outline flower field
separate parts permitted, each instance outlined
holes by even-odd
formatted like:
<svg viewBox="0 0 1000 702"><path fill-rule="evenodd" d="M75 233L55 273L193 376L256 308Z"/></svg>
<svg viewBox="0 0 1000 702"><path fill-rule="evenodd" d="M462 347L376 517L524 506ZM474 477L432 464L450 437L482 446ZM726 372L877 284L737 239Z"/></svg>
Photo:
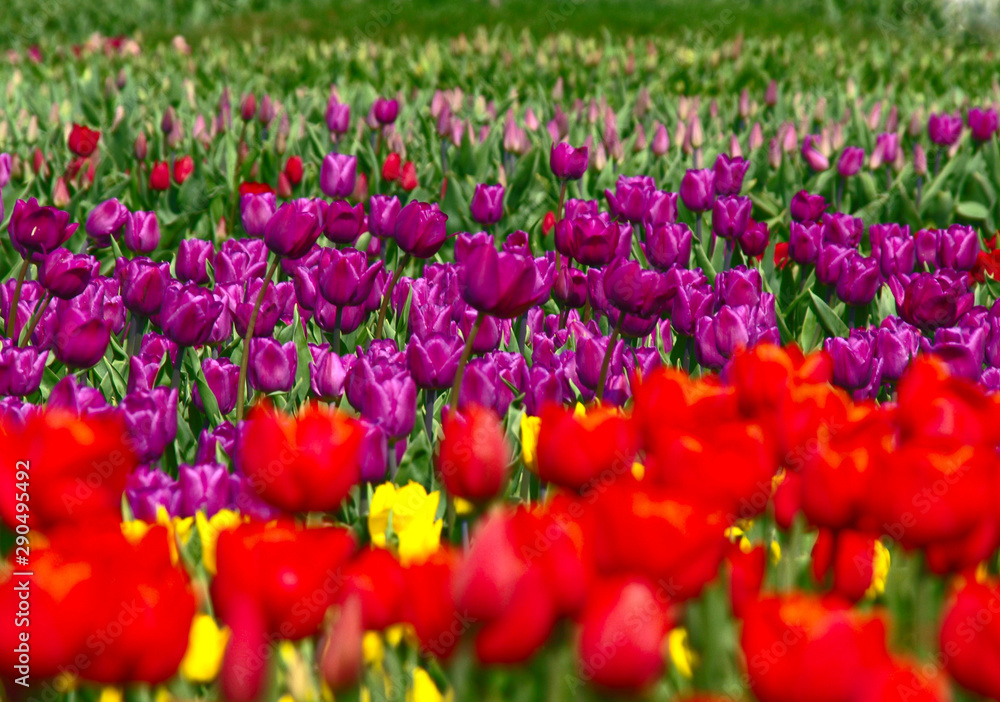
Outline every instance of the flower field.
<svg viewBox="0 0 1000 702"><path fill-rule="evenodd" d="M34 42L53 16L13 23L0 74L0 698L14 702L265 702L636 699L687 702L874 702L1000 699L1000 192L999 82L995 50L959 34L944 10L936 32L904 36L907 16L868 35L743 34L715 15L682 35L570 32L595 10L577 1L546 6L549 33L498 25L438 36L384 35L379 12L330 37L263 35L147 41L141 33ZM387 23L411 11L386 3Z"/></svg>

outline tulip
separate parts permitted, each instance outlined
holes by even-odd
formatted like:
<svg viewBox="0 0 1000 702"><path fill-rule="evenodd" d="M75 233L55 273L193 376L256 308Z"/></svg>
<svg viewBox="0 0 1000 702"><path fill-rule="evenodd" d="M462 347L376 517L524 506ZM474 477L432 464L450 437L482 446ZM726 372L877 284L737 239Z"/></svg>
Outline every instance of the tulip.
<svg viewBox="0 0 1000 702"><path fill-rule="evenodd" d="M315 405L306 405L297 416L289 416L264 404L253 407L239 436L237 451L239 465L256 492L269 503L289 512L334 511L359 479L360 461L359 449L364 431L356 421L337 411L323 409Z"/></svg>
<svg viewBox="0 0 1000 702"><path fill-rule="evenodd" d="M792 219L796 222L815 222L820 220L826 207L826 202L823 196L811 194L804 190L800 190L793 197L790 203L789 208Z"/></svg>
<svg viewBox="0 0 1000 702"><path fill-rule="evenodd" d="M399 104L397 100L393 99L378 98L374 103L372 108L374 116L378 123L384 126L392 124L396 121L399 110Z"/></svg>
<svg viewBox="0 0 1000 702"><path fill-rule="evenodd" d="M696 213L706 212L712 208L715 197L715 172L710 169L695 170L690 168L685 173L682 179L680 189L680 198L687 209Z"/></svg>
<svg viewBox="0 0 1000 702"><path fill-rule="evenodd" d="M433 334L424 339L414 335L407 346L407 366L417 386L426 390L440 391L448 388L454 380L463 347L462 338L452 334Z"/></svg>
<svg viewBox="0 0 1000 702"><path fill-rule="evenodd" d="M129 476L126 485L125 494L135 519L155 524L159 510L163 508L169 516L179 515L180 511L180 501L181 497L176 481L164 471L152 466L141 466Z"/></svg>
<svg viewBox="0 0 1000 702"><path fill-rule="evenodd" d="M802 150L802 156L804 160L811 169L818 172L822 172L828 170L830 166L829 160L826 155L817 148L818 139L813 135L808 135L803 139Z"/></svg>
<svg viewBox="0 0 1000 702"><path fill-rule="evenodd" d="M572 410L549 404L540 412L541 426L538 437L536 460L538 477L573 490L584 490L600 481L603 475L619 476L629 472L637 444L635 430L629 421L614 409L598 407L589 410L585 416L579 417Z"/></svg>
<svg viewBox="0 0 1000 702"><path fill-rule="evenodd" d="M841 177L846 178L856 175L860 170L863 164L865 156L864 148L851 146L845 148L838 160L837 167L838 172Z"/></svg>
<svg viewBox="0 0 1000 702"><path fill-rule="evenodd" d="M869 230L872 249L872 257L877 260L882 274L885 278L899 274L909 274L913 272L916 261L916 250L914 238L909 235L908 227L901 228L872 225Z"/></svg>
<svg viewBox="0 0 1000 702"><path fill-rule="evenodd" d="M339 135L346 133L349 127L351 110L350 105L339 103L335 98L331 97L325 113L325 120L330 132Z"/></svg>
<svg viewBox="0 0 1000 702"><path fill-rule="evenodd" d="M179 517L192 517L199 511L203 512L206 518L210 518L227 506L230 475L224 464L213 463L181 464L178 469L178 487L180 496Z"/></svg>
<svg viewBox="0 0 1000 702"><path fill-rule="evenodd" d="M343 393L347 373L353 363L345 364L345 360L355 358L351 355L345 359L325 347L317 346L311 346L313 360L309 365L311 388L313 394L324 401L337 400Z"/></svg>
<svg viewBox="0 0 1000 702"><path fill-rule="evenodd" d="M998 116L997 111L991 107L986 109L978 108L972 108L968 111L967 118L967 123L973 138L979 142L986 142L992 139L993 135L998 131Z"/></svg>
<svg viewBox="0 0 1000 702"><path fill-rule="evenodd" d="M657 271L642 269L638 262L618 258L606 269L603 282L604 290L609 302L620 310L631 314L647 317L657 316L661 313L670 297L667 280L663 274Z"/></svg>
<svg viewBox="0 0 1000 702"><path fill-rule="evenodd" d="M792 221L790 228L788 254L790 258L800 264L815 264L817 260L822 236L822 225L815 222L806 222Z"/></svg>
<svg viewBox="0 0 1000 702"><path fill-rule="evenodd" d="M355 186L357 165L357 160L356 156L330 152L324 159L321 167L320 178L320 186L325 195L331 198L347 198L353 191Z"/></svg>
<svg viewBox="0 0 1000 702"><path fill-rule="evenodd" d="M167 286L163 296L159 325L170 340L182 347L200 346L208 342L217 318L222 314L224 305L209 291L189 283L182 284L174 282Z"/></svg>
<svg viewBox="0 0 1000 702"><path fill-rule="evenodd" d="M69 213L55 208L39 206L36 198L30 198L27 202L17 199L8 224L8 232L13 246L23 258L37 259L61 246L75 233L78 225L69 223Z"/></svg>
<svg viewBox="0 0 1000 702"><path fill-rule="evenodd" d="M895 317L887 317L882 322L876 333L875 340L875 354L882 363L883 371L883 377L887 380L895 382L902 377L910 361L915 357L919 350L921 336L919 330Z"/></svg>
<svg viewBox="0 0 1000 702"><path fill-rule="evenodd" d="M200 362L207 386L212 392L221 415L227 415L234 409L236 402L236 385L238 377L239 366L224 358L217 359L205 358ZM196 383L192 397L194 403L202 412L206 412L203 399Z"/></svg>
<svg viewBox="0 0 1000 702"><path fill-rule="evenodd" d="M474 502L486 502L500 495L506 486L513 457L501 419L490 410L476 405L469 405L460 411L449 413L445 419L443 429L444 433L436 462L438 475L449 494Z"/></svg>
<svg viewBox="0 0 1000 702"><path fill-rule="evenodd" d="M297 366L297 351L293 341L282 344L270 338L253 338L250 344L249 382L252 387L264 393L281 392L290 392L295 381Z"/></svg>
<svg viewBox="0 0 1000 702"><path fill-rule="evenodd" d="M93 239L96 246L105 247L110 245L111 236L118 237L130 214L123 204L115 198L104 201L89 212L85 227L88 236Z"/></svg>
<svg viewBox="0 0 1000 702"><path fill-rule="evenodd" d="M650 149L655 156L663 156L669 150L670 144L670 140L665 126L661 123L657 123L655 128L653 137L650 144Z"/></svg>
<svg viewBox="0 0 1000 702"><path fill-rule="evenodd" d="M848 255L844 258L836 284L837 295L849 305L860 306L867 306L873 301L882 283L878 261L871 257L865 257L850 249Z"/></svg>
<svg viewBox="0 0 1000 702"><path fill-rule="evenodd" d="M202 284L208 282L209 278L207 267L214 259L214 247L212 242L200 239L184 239L179 244L177 257L175 261L175 272L178 279L187 282Z"/></svg>
<svg viewBox="0 0 1000 702"><path fill-rule="evenodd" d="M191 175L194 171L194 162L192 157L188 155L176 159L173 166L173 176L174 180L178 185L182 185Z"/></svg>
<svg viewBox="0 0 1000 702"><path fill-rule="evenodd" d="M294 260L301 258L308 253L322 233L322 224L313 203L307 200L295 200L283 204L267 222L263 239L268 249L283 258Z"/></svg>
<svg viewBox="0 0 1000 702"><path fill-rule="evenodd" d="M596 216L583 215L572 219L560 220L556 225L555 242L561 253L586 265L595 266L603 266L611 261L620 246L623 236L623 226L602 213Z"/></svg>
<svg viewBox="0 0 1000 702"><path fill-rule="evenodd" d="M963 122L959 114L934 113L930 115L928 123L928 134L932 142L940 146L947 147L951 146L959 140L963 126Z"/></svg>
<svg viewBox="0 0 1000 702"><path fill-rule="evenodd" d="M352 244L360 235L365 216L363 207L360 203L352 207L347 201L338 200L328 205L325 226L325 234L330 241L336 244Z"/></svg>
<svg viewBox="0 0 1000 702"><path fill-rule="evenodd" d="M10 153L0 153L0 189L6 187L10 181L12 166L12 159Z"/></svg>
<svg viewBox="0 0 1000 702"><path fill-rule="evenodd" d="M72 299L83 292L89 284L95 267L95 261L92 256L80 255L74 255L67 250L59 248L47 255L38 268L38 278L43 287L54 297L66 300Z"/></svg>
<svg viewBox="0 0 1000 702"><path fill-rule="evenodd" d="M403 251L416 258L430 258L441 248L447 235L445 224L448 217L434 205L413 200L400 210L396 219L394 238Z"/></svg>
<svg viewBox="0 0 1000 702"><path fill-rule="evenodd" d="M649 198L655 190L655 185L652 178L648 176L619 176L613 193L606 189L605 194L610 212L616 217L634 224L643 220L647 213Z"/></svg>
<svg viewBox="0 0 1000 702"><path fill-rule="evenodd" d="M395 196L388 196L377 194L371 196L369 204L368 229L373 236L382 239L394 237L396 226L396 221L401 208L399 199Z"/></svg>
<svg viewBox="0 0 1000 702"><path fill-rule="evenodd" d="M742 189L743 181L751 163L740 157L731 158L723 153L719 153L714 165L714 181L716 196L733 196L738 195Z"/></svg>
<svg viewBox="0 0 1000 702"><path fill-rule="evenodd" d="M87 127L74 123L70 132L68 139L68 146L71 152L77 156L82 158L86 158L92 155L96 149L101 135L100 131L91 129Z"/></svg>
<svg viewBox="0 0 1000 702"><path fill-rule="evenodd" d="M89 368L97 364L104 355L110 340L111 331L107 322L100 318L94 318L89 312L69 304L60 304L57 313L58 329L52 344L56 358L68 366L79 369Z"/></svg>
<svg viewBox="0 0 1000 702"><path fill-rule="evenodd" d="M949 270L943 270L933 273L916 273L908 281L898 278L890 278L890 287L896 302L897 312L903 320L923 330L931 330L936 328L953 326L959 318L971 308L974 303L966 275Z"/></svg>
<svg viewBox="0 0 1000 702"><path fill-rule="evenodd" d="M33 394L39 389L49 351L32 347L20 348L9 344L8 340L3 340L3 345L0 349L0 396L22 397Z"/></svg>
<svg viewBox="0 0 1000 702"><path fill-rule="evenodd" d="M825 340L824 349L831 357L833 365L833 383L848 390L858 390L869 385L872 375L875 345L869 335L853 330L851 334L847 339L836 337Z"/></svg>
<svg viewBox="0 0 1000 702"><path fill-rule="evenodd" d="M123 242L129 250L139 253L148 253L153 251L157 248L160 238L159 224L155 212L134 212L127 216L125 222Z"/></svg>
<svg viewBox="0 0 1000 702"><path fill-rule="evenodd" d="M529 253L512 251L496 251L492 238L484 237L473 244L466 256L459 273L462 298L470 305L482 313L506 319L518 317L547 298L554 280L554 269L542 259L535 259Z"/></svg>
<svg viewBox="0 0 1000 702"><path fill-rule="evenodd" d="M816 262L816 277L819 282L828 286L835 286L840 278L845 261L852 253L856 254L856 250L835 244L828 244L821 247Z"/></svg>
<svg viewBox="0 0 1000 702"><path fill-rule="evenodd" d="M470 205L472 219L485 227L495 224L503 217L503 210L504 186L499 184L493 185L477 184Z"/></svg>
<svg viewBox="0 0 1000 702"><path fill-rule="evenodd" d="M733 240L743 235L749 225L752 206L750 197L722 196L714 202L712 221L713 233L726 240Z"/></svg>
<svg viewBox="0 0 1000 702"><path fill-rule="evenodd" d="M162 306L166 289L170 278L168 264L158 264L145 257L138 257L130 260L118 259L116 274L120 281L122 298L126 308L135 315L148 318L156 314Z"/></svg>
<svg viewBox="0 0 1000 702"><path fill-rule="evenodd" d="M551 291L553 298L565 308L575 309L583 307L587 303L588 294L587 275L581 270L568 265L557 270Z"/></svg>
<svg viewBox="0 0 1000 702"><path fill-rule="evenodd" d="M369 267L366 254L355 249L324 249L319 263L318 290L329 303L339 306L354 306L362 304L370 295L377 276L384 264L380 261Z"/></svg>
<svg viewBox="0 0 1000 702"><path fill-rule="evenodd" d="M149 181L149 188L156 191L167 191L170 187L170 169L169 164L165 161L159 161L154 164L150 172Z"/></svg>
<svg viewBox="0 0 1000 702"><path fill-rule="evenodd" d="M979 236L976 230L972 227L959 224L953 224L946 230L941 230L940 235L937 262L941 267L964 271L972 270L975 264L977 255L980 251Z"/></svg>
<svg viewBox="0 0 1000 702"><path fill-rule="evenodd" d="M746 256L751 257L761 256L767 248L770 240L770 234L766 222L757 222L751 218L747 227L743 234L737 237L737 241L741 249Z"/></svg>
<svg viewBox="0 0 1000 702"><path fill-rule="evenodd" d="M249 237L263 237L266 230L266 225L276 211L276 198L274 192L266 192L262 193L250 193L242 194L240 198L241 218L242 226Z"/></svg>
<svg viewBox="0 0 1000 702"><path fill-rule="evenodd" d="M563 181L576 180L580 179L586 171L589 161L589 149L585 146L576 148L565 142L560 142L553 145L550 151L550 167L556 178Z"/></svg>
<svg viewBox="0 0 1000 702"><path fill-rule="evenodd" d="M948 652L943 661L948 673L963 687L986 698L1000 696L1000 647L997 642L998 624L995 616L987 616L998 600L998 589L994 581L988 580L984 583L969 581L948 597L947 607L941 623L940 644L942 652Z"/></svg>

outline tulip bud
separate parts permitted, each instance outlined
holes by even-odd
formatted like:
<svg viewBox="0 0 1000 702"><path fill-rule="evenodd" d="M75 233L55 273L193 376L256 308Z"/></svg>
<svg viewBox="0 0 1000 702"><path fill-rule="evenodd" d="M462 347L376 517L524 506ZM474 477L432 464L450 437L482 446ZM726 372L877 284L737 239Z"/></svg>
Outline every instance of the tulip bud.
<svg viewBox="0 0 1000 702"><path fill-rule="evenodd" d="M137 160L141 161L146 158L148 152L147 139L144 131L140 131L134 143L134 154Z"/></svg>
<svg viewBox="0 0 1000 702"><path fill-rule="evenodd" d="M240 114L244 122L250 122L256 114L257 110L257 106L256 99L252 92L243 96L240 105Z"/></svg>
<svg viewBox="0 0 1000 702"><path fill-rule="evenodd" d="M352 593L341 606L337 615L331 621L326 635L320 645L319 668L325 682L333 692L340 693L356 686L362 677L364 660L362 648L362 641L364 634L361 600L359 595Z"/></svg>
<svg viewBox="0 0 1000 702"><path fill-rule="evenodd" d="M471 403L459 412L451 412L445 420L444 433L437 462L438 473L449 494L475 502L486 502L499 495L505 487L508 476L508 467L512 461L512 452L506 440L502 423L493 411Z"/></svg>

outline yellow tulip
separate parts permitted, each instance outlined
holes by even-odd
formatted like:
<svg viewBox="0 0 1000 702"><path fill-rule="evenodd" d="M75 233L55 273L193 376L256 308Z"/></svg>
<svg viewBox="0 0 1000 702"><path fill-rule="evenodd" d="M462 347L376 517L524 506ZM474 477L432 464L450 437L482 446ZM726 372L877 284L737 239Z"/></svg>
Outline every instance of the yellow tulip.
<svg viewBox="0 0 1000 702"><path fill-rule="evenodd" d="M234 529L244 520L237 512L223 509L218 512L209 519L206 518L204 513L200 511L195 514L195 524L200 537L202 553L202 561L207 571L212 575L216 575L216 548L218 537L221 532Z"/></svg>
<svg viewBox="0 0 1000 702"><path fill-rule="evenodd" d="M217 677L230 634L229 628L220 628L211 616L204 614L198 614L193 621L189 637L189 646L181 663L180 672L185 679L197 683L209 683Z"/></svg>

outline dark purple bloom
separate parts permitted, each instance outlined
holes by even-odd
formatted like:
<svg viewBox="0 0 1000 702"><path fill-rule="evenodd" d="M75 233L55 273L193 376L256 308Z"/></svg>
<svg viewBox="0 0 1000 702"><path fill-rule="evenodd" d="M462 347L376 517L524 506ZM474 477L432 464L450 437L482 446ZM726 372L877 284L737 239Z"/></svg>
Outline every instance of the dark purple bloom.
<svg viewBox="0 0 1000 702"><path fill-rule="evenodd" d="M337 134L345 134L349 127L351 109L349 105L338 102L335 97L330 97L325 114L325 120L330 132Z"/></svg>
<svg viewBox="0 0 1000 702"><path fill-rule="evenodd" d="M123 243L129 250L139 253L148 253L153 251L157 248L160 238L160 232L158 220L155 212L148 212L138 211L129 214L126 218L123 239Z"/></svg>
<svg viewBox="0 0 1000 702"><path fill-rule="evenodd" d="M311 388L313 395L326 401L333 401L340 397L343 393L347 374L355 359L353 355L342 358L326 347L310 345L313 359L309 365Z"/></svg>
<svg viewBox="0 0 1000 702"><path fill-rule="evenodd" d="M58 306L58 327L53 340L53 348L56 358L68 366L79 369L92 367L103 357L110 339L111 330L103 318L95 317L90 310L75 304L63 303Z"/></svg>
<svg viewBox="0 0 1000 702"><path fill-rule="evenodd" d="M357 162L356 156L331 152L325 156L321 167L320 178L320 187L324 194L331 198L346 198L354 191L356 178Z"/></svg>
<svg viewBox="0 0 1000 702"><path fill-rule="evenodd" d="M808 222L793 221L790 226L788 254L791 259L800 264L815 264L818 258L823 229L822 225L815 222Z"/></svg>
<svg viewBox="0 0 1000 702"><path fill-rule="evenodd" d="M92 410L100 411L107 407L107 402L100 390L86 385L79 385L75 375L66 375L52 387L46 406L50 408L59 408L81 416L86 415Z"/></svg>
<svg viewBox="0 0 1000 702"><path fill-rule="evenodd" d="M365 217L363 206L359 203L352 207L347 201L337 200L328 205L325 225L325 234L330 241L336 244L351 244L357 239L361 232Z"/></svg>
<svg viewBox="0 0 1000 702"><path fill-rule="evenodd" d="M547 298L554 280L554 266L544 258L535 259L529 253L508 251L497 252L492 239L488 238L479 240L469 248L460 271L460 282L463 299L470 305L481 312L500 318L511 318L519 316Z"/></svg>
<svg viewBox="0 0 1000 702"><path fill-rule="evenodd" d="M669 223L677 222L678 212L677 202L679 197L679 193L656 190L647 193L646 211L642 218L643 224L647 232L654 227Z"/></svg>
<svg viewBox="0 0 1000 702"><path fill-rule="evenodd" d="M47 255L39 265L38 278L42 286L54 297L66 300L71 299L82 293L88 286L95 268L95 258L85 255L74 255L69 251L63 248L59 248Z"/></svg>
<svg viewBox="0 0 1000 702"><path fill-rule="evenodd" d="M622 225L609 217L605 212L595 216L585 215L571 219L564 219L557 223L555 234L556 244L561 253L586 265L595 266L603 266L610 262L618 250L622 235Z"/></svg>
<svg viewBox="0 0 1000 702"><path fill-rule="evenodd" d="M876 332L875 339L875 354L881 360L883 377L889 381L898 381L903 375L911 360L916 356L920 349L921 334L917 328L894 316L890 316L883 320Z"/></svg>
<svg viewBox="0 0 1000 702"><path fill-rule="evenodd" d="M715 172L711 169L688 169L682 178L679 195L685 207L692 212L706 212L712 208L715 197Z"/></svg>
<svg viewBox="0 0 1000 702"><path fill-rule="evenodd" d="M882 283L878 262L873 257L866 257L850 249L848 254L843 261L836 284L837 295L849 305L858 306L866 306L872 302Z"/></svg>
<svg viewBox="0 0 1000 702"><path fill-rule="evenodd" d="M861 219L842 213L823 213L822 218L822 243L827 244L833 244L849 248L856 248L859 244L864 232L864 226ZM886 227L899 229L899 225L871 225L875 227ZM905 228L905 233L909 235L909 230Z"/></svg>
<svg viewBox="0 0 1000 702"><path fill-rule="evenodd" d="M634 224L640 222L646 216L648 199L655 190L655 184L652 178L648 176L619 176L614 192L606 189L605 194L610 212L616 217Z"/></svg>
<svg viewBox="0 0 1000 702"><path fill-rule="evenodd" d="M472 219L483 226L489 226L498 222L503 215L504 186L499 184L492 185L476 184L470 206Z"/></svg>
<svg viewBox="0 0 1000 702"><path fill-rule="evenodd" d="M110 246L111 238L119 236L129 214L128 210L116 197L102 202L90 211L85 225L85 229L89 237L94 240L95 245L102 247Z"/></svg>
<svg viewBox="0 0 1000 702"><path fill-rule="evenodd" d="M712 226L715 233L720 237L727 240L732 240L742 235L749 225L752 208L750 197L728 196L717 198L713 206Z"/></svg>
<svg viewBox="0 0 1000 702"><path fill-rule="evenodd" d="M364 303L370 294L377 275L384 265L380 260L369 267L367 256L357 249L324 249L319 265L317 283L320 292L327 301L337 306L355 306Z"/></svg>
<svg viewBox="0 0 1000 702"><path fill-rule="evenodd" d="M720 307L724 305L731 306L749 306L754 307L759 304L763 290L761 273L756 269L743 266L738 266L729 270L720 272L714 282L717 300Z"/></svg>
<svg viewBox="0 0 1000 702"><path fill-rule="evenodd" d="M398 101L394 99L379 98L374 102L373 109L373 114L378 123L384 126L394 123L397 118L399 110L399 105Z"/></svg>
<svg viewBox="0 0 1000 702"><path fill-rule="evenodd" d="M821 219L827 204L823 195L813 195L804 190L800 190L793 196L789 206L791 217L796 222L815 222Z"/></svg>
<svg viewBox="0 0 1000 702"><path fill-rule="evenodd" d="M379 424L368 421L363 418L360 421L365 430L365 434L360 448L361 460L361 482L380 482L385 478L388 464L388 443L386 434Z"/></svg>
<svg viewBox="0 0 1000 702"><path fill-rule="evenodd" d="M432 390L444 390L452 385L464 345L458 334L434 334L425 338L413 336L407 346L407 364L414 381L419 388Z"/></svg>
<svg viewBox="0 0 1000 702"><path fill-rule="evenodd" d="M413 200L400 210L396 220L394 239L402 250L417 258L430 258L441 248L447 235L446 226L447 216L435 205Z"/></svg>
<svg viewBox="0 0 1000 702"><path fill-rule="evenodd" d="M838 173L843 177L850 177L856 175L860 170L864 162L865 154L863 147L849 146L845 148L840 157L837 164Z"/></svg>
<svg viewBox="0 0 1000 702"><path fill-rule="evenodd" d="M989 141L998 130L998 115L996 110L991 107L986 109L978 108L972 108L968 111L967 118L967 123L974 140L981 142Z"/></svg>
<svg viewBox="0 0 1000 702"><path fill-rule="evenodd" d="M242 225L248 236L259 238L264 236L267 223L275 213L277 208L276 196L272 191L263 193L249 193L242 195L240 199L241 217Z"/></svg>
<svg viewBox="0 0 1000 702"><path fill-rule="evenodd" d="M768 227L765 222L757 222L751 218L749 223L743 234L737 238L741 249L745 255L752 257L761 256L766 250L770 241L770 236Z"/></svg>
<svg viewBox="0 0 1000 702"><path fill-rule="evenodd" d="M825 285L836 285L841 273L845 259L852 253L857 253L854 249L835 244L826 244L821 247L817 257L816 266L816 276L818 281Z"/></svg>
<svg viewBox="0 0 1000 702"><path fill-rule="evenodd" d="M665 223L648 230L646 234L645 253L650 265L665 271L675 266L687 267L690 261L692 241L692 232L686 223Z"/></svg>
<svg viewBox="0 0 1000 702"><path fill-rule="evenodd" d="M178 485L180 496L179 517L192 517L200 510L209 519L216 513L230 504L230 474L224 465L214 462L191 465L181 464L178 469Z"/></svg>
<svg viewBox="0 0 1000 702"><path fill-rule="evenodd" d="M619 258L612 262L605 271L603 285L608 302L616 308L624 312L647 318L659 316L665 309L671 298L671 293L665 275L659 271L643 269L637 261Z"/></svg>
<svg viewBox="0 0 1000 702"><path fill-rule="evenodd" d="M564 206L564 215L563 219L571 219L585 215L594 216L598 216L600 209L598 200L582 200L570 198L566 202Z"/></svg>
<svg viewBox="0 0 1000 702"><path fill-rule="evenodd" d="M720 196L729 196L738 195L742 188L744 178L750 165L748 161L740 157L730 158L726 153L719 153L714 165L715 185L715 193Z"/></svg>
<svg viewBox="0 0 1000 702"><path fill-rule="evenodd" d="M916 253L915 240L909 233L909 226L900 227L896 225L872 225L869 230L873 258L878 261L880 271L885 278L898 274L908 274L913 272L916 261Z"/></svg>
<svg viewBox="0 0 1000 702"><path fill-rule="evenodd" d="M157 263L145 257L130 259L119 258L117 262L116 276L120 281L122 299L127 309L135 315L148 318L159 312L163 303L165 291L170 280L168 263Z"/></svg>
<svg viewBox="0 0 1000 702"><path fill-rule="evenodd" d="M166 289L158 321L166 336L176 344L187 347L198 346L207 343L212 333L216 321L223 312L224 305L212 292L189 283L172 282Z"/></svg>
<svg viewBox="0 0 1000 702"><path fill-rule="evenodd" d="M221 414L226 415L233 411L236 403L239 366L226 358L207 358L202 360L201 366L207 383L215 398ZM193 402L201 411L205 411L202 398L196 383L193 389Z"/></svg>
<svg viewBox="0 0 1000 702"><path fill-rule="evenodd" d="M41 207L35 198L31 198L27 201L16 200L8 225L8 232L13 246L23 258L29 258L36 262L44 255L53 251L63 245L77 229L78 225L69 222L69 213L54 207Z"/></svg>
<svg viewBox="0 0 1000 702"><path fill-rule="evenodd" d="M586 145L577 149L565 142L560 142L553 145L550 152L550 166L553 173L559 180L579 180L586 171L589 163L589 150Z"/></svg>
<svg viewBox="0 0 1000 702"><path fill-rule="evenodd" d="M952 374L975 381L982 374L988 331L984 326L970 328L956 327L935 329L933 344L927 339L922 339L921 345L924 352L933 354L943 361Z"/></svg>
<svg viewBox="0 0 1000 702"><path fill-rule="evenodd" d="M267 265L267 247L262 239L227 239L222 245L219 253L215 260L216 280L216 285L233 284L244 284L248 279L264 277Z"/></svg>
<svg viewBox="0 0 1000 702"><path fill-rule="evenodd" d="M898 313L903 320L923 330L931 330L941 327L953 326L974 305L974 297L969 288L969 282L967 273L945 269L932 273L917 273L907 278L899 276L890 279L889 283L895 299Z"/></svg>
<svg viewBox="0 0 1000 702"><path fill-rule="evenodd" d="M588 287L586 274L582 270L574 268L567 263L557 271L552 288L552 297L565 308L581 308L586 304Z"/></svg>
<svg viewBox="0 0 1000 702"><path fill-rule="evenodd" d="M17 396L22 397L32 394L39 389L48 354L48 350L41 350L36 347L30 347L19 348L11 344L10 340L4 339L0 349L0 396Z"/></svg>
<svg viewBox="0 0 1000 702"><path fill-rule="evenodd" d="M917 262L925 265L930 264L938 266L938 255L941 245L942 231L935 229L919 229L915 235L915 252Z"/></svg>
<svg viewBox="0 0 1000 702"><path fill-rule="evenodd" d="M177 257L175 261L175 272L178 279L184 281L201 285L209 281L207 266L213 263L214 257L214 247L211 241L199 239L185 239L180 242Z"/></svg>
<svg viewBox="0 0 1000 702"><path fill-rule="evenodd" d="M299 200L285 202L269 220L265 228L264 242L269 250L284 258L297 259L307 255L322 233L321 213L317 212L310 200Z"/></svg>
<svg viewBox="0 0 1000 702"><path fill-rule="evenodd" d="M395 196L389 196L376 194L371 196L369 203L368 226L369 232L375 237L382 239L393 237L395 233L396 223L401 207L399 199Z"/></svg>
<svg viewBox="0 0 1000 702"><path fill-rule="evenodd" d="M965 271L969 271L974 268L980 248L978 232L972 227L959 224L952 224L948 229L939 231L939 247L937 259L940 267Z"/></svg>
<svg viewBox="0 0 1000 702"><path fill-rule="evenodd" d="M963 122L960 114L934 113L930 115L928 123L928 134L932 142L938 145L947 147L953 145L959 140L963 126Z"/></svg>
<svg viewBox="0 0 1000 702"><path fill-rule="evenodd" d="M862 389L870 384L875 358L875 345L872 340L870 333L857 330L853 330L848 338L833 337L826 340L824 346L832 361L833 369L833 383L850 391Z"/></svg>
<svg viewBox="0 0 1000 702"><path fill-rule="evenodd" d="M164 508L169 516L179 515L181 495L176 481L164 471L152 466L141 466L128 477L125 493L134 517L138 520L153 523L157 522L157 513L160 507Z"/></svg>
<svg viewBox="0 0 1000 702"><path fill-rule="evenodd" d="M250 351L248 375L251 387L264 393L287 392L291 390L294 384L297 368L297 351L293 341L282 344L270 338L254 338L250 344Z"/></svg>
<svg viewBox="0 0 1000 702"><path fill-rule="evenodd" d="M131 446L141 462L151 462L160 458L165 450L176 438L177 428L177 412L178 390L166 387L158 387L148 391L136 391L126 394L119 405L127 429L131 438Z"/></svg>

